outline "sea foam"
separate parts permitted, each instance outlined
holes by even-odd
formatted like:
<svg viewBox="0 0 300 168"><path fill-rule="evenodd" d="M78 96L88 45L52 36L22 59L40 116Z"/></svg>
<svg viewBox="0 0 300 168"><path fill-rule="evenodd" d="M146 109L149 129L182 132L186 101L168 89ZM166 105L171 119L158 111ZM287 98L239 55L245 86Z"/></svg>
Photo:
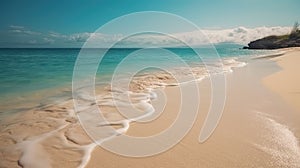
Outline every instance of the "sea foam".
<svg viewBox="0 0 300 168"><path fill-rule="evenodd" d="M280 167L284 167L291 168L300 167L300 151L299 142L297 138L290 128L286 125L282 124L271 118L271 116L265 114L260 112L257 112L257 116L261 119L265 126L263 132L264 141L263 144L255 144L256 147L261 150L269 154L273 159L273 166Z"/></svg>
<svg viewBox="0 0 300 168"><path fill-rule="evenodd" d="M155 72L134 77L131 84L127 90L121 87L113 87L109 86L105 91L96 96L96 104L90 102L95 99L89 92L85 92L85 87L75 91L76 98L84 105L76 108L77 114L82 113L88 113L97 115L98 111L95 111L96 108L109 107L116 110L107 112L102 110L101 113L120 113L120 119L100 122L93 116L84 119L92 124L91 128L105 127L118 125L119 127L106 134L101 138L95 139L88 144L82 144L71 142L65 135L58 132L65 132L73 126L71 125L78 125L78 122L64 122L64 119L61 119L61 126L50 132L29 139L18 144L18 146L22 153L19 163L25 167L51 167L51 159L45 154L44 159L36 160L39 152L45 153L43 150L42 142L51 137L54 136L60 137L62 144L54 146L59 149L69 149L77 151L82 151L82 157L78 167L82 168L87 165L91 157L93 151L98 145L115 137L121 134L125 134L130 128L130 124L144 119L152 115L156 111L151 102L157 98L156 89L175 86L176 87L191 82L200 81L212 75L216 75L222 73L232 72L232 68L241 67L247 65L243 62L238 62L235 58L223 60L223 65L215 65L208 70L204 67L192 67L188 70L183 68L175 68L169 71L172 73L160 72ZM65 117L74 117L75 112L71 112ZM174 78L172 75L176 74L179 80ZM194 79L192 80L184 80L186 79Z"/></svg>

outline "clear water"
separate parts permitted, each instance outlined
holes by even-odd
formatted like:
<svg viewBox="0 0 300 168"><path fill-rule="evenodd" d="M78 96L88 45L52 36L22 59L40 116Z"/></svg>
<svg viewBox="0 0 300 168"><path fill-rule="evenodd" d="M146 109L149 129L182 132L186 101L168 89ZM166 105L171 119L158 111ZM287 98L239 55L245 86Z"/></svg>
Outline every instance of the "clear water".
<svg viewBox="0 0 300 168"><path fill-rule="evenodd" d="M49 103L49 100L58 100L58 98L70 98L71 96L72 78L74 65L80 49L0 49L0 87L0 112L3 113L20 109L18 105L22 104L22 108L28 107L28 108ZM103 59L98 69L97 78L98 81L106 81L113 72L116 66L129 54L133 53L139 49L124 49L110 49ZM269 53L267 51L241 50L242 45L230 44L220 44L215 46L217 51L221 58L225 58L238 57L238 58ZM136 64L145 60L152 61L152 64L158 64L162 62L169 62L171 66L172 59L166 60L162 57L158 57L162 54L159 50L150 51L141 56L130 64L127 65L129 69ZM189 64L196 64L202 62L192 49L184 48L173 48L168 50L178 55ZM210 49L203 47L201 50L202 57L210 57L212 54ZM97 50L102 50L100 49L93 49L97 54ZM31 102L31 105L24 105L27 103Z"/></svg>

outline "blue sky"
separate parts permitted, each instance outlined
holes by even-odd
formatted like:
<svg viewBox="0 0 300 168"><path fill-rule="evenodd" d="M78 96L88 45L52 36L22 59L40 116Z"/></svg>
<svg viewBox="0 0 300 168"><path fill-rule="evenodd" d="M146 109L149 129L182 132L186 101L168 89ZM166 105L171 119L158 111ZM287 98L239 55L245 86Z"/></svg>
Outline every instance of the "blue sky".
<svg viewBox="0 0 300 168"><path fill-rule="evenodd" d="M117 17L134 12L143 11L161 11L173 13L181 16L193 22L201 28L208 29L223 29L239 27L241 26L251 28L265 26L291 26L296 20L300 21L300 12L299 8L300 4L300 0L139 0L93 0L89 1L77 0L25 0L2 0L0 7L0 34L3 38L0 42L0 48L4 44L14 46L12 39L6 43L6 38L15 38L5 34L5 31L10 31L12 35L11 29L17 29L22 27L23 31L44 33L53 32L65 35L69 35L86 32L93 32L99 27L109 21ZM34 45L34 39L32 39L30 44ZM135 24L143 24L142 20ZM136 25L132 24L133 28Z"/></svg>

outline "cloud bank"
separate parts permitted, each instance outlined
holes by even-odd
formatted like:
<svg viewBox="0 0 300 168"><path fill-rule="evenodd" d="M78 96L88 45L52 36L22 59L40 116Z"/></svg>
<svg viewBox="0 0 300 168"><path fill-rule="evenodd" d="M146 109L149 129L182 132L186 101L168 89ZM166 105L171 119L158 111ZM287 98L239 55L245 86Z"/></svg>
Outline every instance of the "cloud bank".
<svg viewBox="0 0 300 168"><path fill-rule="evenodd" d="M170 34L170 36L158 34L148 34L150 33L141 34L130 37L125 37L121 34L108 35L106 34L85 32L70 34L69 35L51 31L47 32L40 32L32 30L22 26L11 25L5 30L0 31L0 47L72 47L81 47L88 38L94 45L91 47L108 47L109 43L119 41L115 47L145 47L149 46L168 47L182 46L184 44L179 41L184 41L195 46L211 43L222 43L226 42L231 43L235 43L245 45L251 41L270 35L280 35L287 34L291 31L291 27L262 27L250 28L240 27L229 29L223 29L213 30L205 29L200 31L176 33L177 34ZM206 38L197 38L199 34Z"/></svg>

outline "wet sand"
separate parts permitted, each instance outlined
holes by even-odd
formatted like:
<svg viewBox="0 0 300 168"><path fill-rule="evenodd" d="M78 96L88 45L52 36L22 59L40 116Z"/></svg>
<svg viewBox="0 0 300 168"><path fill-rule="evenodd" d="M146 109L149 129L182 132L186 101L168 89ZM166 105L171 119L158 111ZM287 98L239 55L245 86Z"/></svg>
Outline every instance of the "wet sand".
<svg viewBox="0 0 300 168"><path fill-rule="evenodd" d="M110 167L195 167L300 167L300 150L298 140L300 136L300 101L298 93L300 89L298 72L300 71L300 66L296 66L299 61L300 50L296 49L286 51L284 55L273 58L263 58L250 60L247 66L234 69L233 73L226 73L227 86L226 102L223 115L213 134L203 143L199 143L199 134L208 111L211 98L210 79L205 79L198 84L201 97L199 105L199 113L192 128L178 144L163 153L148 157L136 158L121 156L110 152L100 147L95 147L81 127L74 113L72 100L53 106L34 109L8 118L1 123L0 142L0 167L56 167ZM140 123L132 123L126 134L140 137L154 135L169 127L175 120L180 108L180 90L178 86L164 88L165 96L159 96L152 103L156 109L158 103L167 99L166 107L152 122ZM146 148L143 146L133 145L126 148L133 149ZM162 141L156 144L161 145Z"/></svg>

